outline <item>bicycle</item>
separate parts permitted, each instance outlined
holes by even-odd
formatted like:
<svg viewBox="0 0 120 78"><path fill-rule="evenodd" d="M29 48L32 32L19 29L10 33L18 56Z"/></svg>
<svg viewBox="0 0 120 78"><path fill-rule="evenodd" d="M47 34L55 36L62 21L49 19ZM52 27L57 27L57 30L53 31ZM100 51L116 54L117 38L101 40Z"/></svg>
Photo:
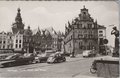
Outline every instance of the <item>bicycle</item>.
<svg viewBox="0 0 120 78"><path fill-rule="evenodd" d="M93 74L95 74L97 72L96 61L97 60L94 60L90 68L90 72Z"/></svg>

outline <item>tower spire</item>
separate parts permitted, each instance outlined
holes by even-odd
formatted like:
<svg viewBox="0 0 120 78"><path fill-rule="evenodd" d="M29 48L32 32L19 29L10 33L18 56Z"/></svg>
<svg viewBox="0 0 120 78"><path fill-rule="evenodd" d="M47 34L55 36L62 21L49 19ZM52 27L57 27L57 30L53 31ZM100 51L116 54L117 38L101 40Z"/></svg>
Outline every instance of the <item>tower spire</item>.
<svg viewBox="0 0 120 78"><path fill-rule="evenodd" d="M18 12L16 17L15 20L17 23L22 23L22 20L20 10L21 12L20 8L18 8Z"/></svg>
<svg viewBox="0 0 120 78"><path fill-rule="evenodd" d="M21 12L20 14L21 9L19 7L17 10L17 16L15 18L15 23L12 24L13 27L12 28L14 34L18 32L18 31L22 31L24 28L24 24L22 23Z"/></svg>
<svg viewBox="0 0 120 78"><path fill-rule="evenodd" d="M83 7L85 8L85 4Z"/></svg>
<svg viewBox="0 0 120 78"><path fill-rule="evenodd" d="M18 10L19 14L21 10L20 9L19 7Z"/></svg>
<svg viewBox="0 0 120 78"><path fill-rule="evenodd" d="M97 23L97 18L95 21L96 25Z"/></svg>

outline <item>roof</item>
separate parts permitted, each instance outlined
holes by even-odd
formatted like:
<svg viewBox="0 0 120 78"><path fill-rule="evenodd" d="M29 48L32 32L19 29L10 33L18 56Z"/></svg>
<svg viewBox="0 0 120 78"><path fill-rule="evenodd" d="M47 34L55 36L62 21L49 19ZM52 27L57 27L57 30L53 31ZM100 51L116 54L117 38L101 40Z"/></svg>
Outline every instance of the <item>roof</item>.
<svg viewBox="0 0 120 78"><path fill-rule="evenodd" d="M25 35L32 35L32 31L28 29L25 29L23 33Z"/></svg>
<svg viewBox="0 0 120 78"><path fill-rule="evenodd" d="M41 35L41 30L38 28L40 27L37 28L32 31L33 33L34 36L35 34L40 33Z"/></svg>
<svg viewBox="0 0 120 78"><path fill-rule="evenodd" d="M98 25L98 28L101 29L106 29L106 27L102 25Z"/></svg>
<svg viewBox="0 0 120 78"><path fill-rule="evenodd" d="M53 27L50 27L43 29L45 31L45 35L49 35L50 33L50 35L55 37L56 35L57 37L57 34L55 30L54 31Z"/></svg>
<svg viewBox="0 0 120 78"><path fill-rule="evenodd" d="M5 33L7 32L4 31L0 32L0 34L7 34Z"/></svg>

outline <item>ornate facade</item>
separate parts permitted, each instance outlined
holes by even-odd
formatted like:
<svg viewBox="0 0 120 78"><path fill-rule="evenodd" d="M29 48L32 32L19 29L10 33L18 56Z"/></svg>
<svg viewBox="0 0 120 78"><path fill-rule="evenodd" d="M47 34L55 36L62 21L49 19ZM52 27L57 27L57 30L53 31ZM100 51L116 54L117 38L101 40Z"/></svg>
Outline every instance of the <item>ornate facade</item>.
<svg viewBox="0 0 120 78"><path fill-rule="evenodd" d="M28 26L28 29L25 29L23 35L23 50L24 52L33 53L34 47L33 41L32 30L31 31L30 26Z"/></svg>
<svg viewBox="0 0 120 78"><path fill-rule="evenodd" d="M0 49L13 49L13 34L10 32L7 33L3 31L3 32L0 33Z"/></svg>
<svg viewBox="0 0 120 78"><path fill-rule="evenodd" d="M69 21L68 23L68 27L66 24L65 29L65 34L66 36L64 41L65 43L65 51L69 53L75 52L76 53L82 53L83 50L92 50L93 48L94 47L97 52L99 47L98 40L98 31L99 27L96 20L95 22L94 20L90 15L88 11L89 10L85 8L85 5L82 10L81 8L81 13L79 15L79 17L78 17L73 20L72 20L71 24Z"/></svg>
<svg viewBox="0 0 120 78"><path fill-rule="evenodd" d="M33 38L35 45L35 49L38 50L45 50L50 49L57 50L61 50L62 42L63 39L61 38L63 37L61 33L62 32L58 32L58 33L52 28L48 28L41 30L40 31L39 26L37 30L36 28L33 32Z"/></svg>

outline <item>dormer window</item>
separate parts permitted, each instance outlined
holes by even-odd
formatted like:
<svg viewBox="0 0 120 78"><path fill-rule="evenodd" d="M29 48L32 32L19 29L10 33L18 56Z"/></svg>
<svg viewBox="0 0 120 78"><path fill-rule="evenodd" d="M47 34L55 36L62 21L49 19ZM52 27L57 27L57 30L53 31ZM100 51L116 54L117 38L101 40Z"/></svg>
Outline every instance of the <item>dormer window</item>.
<svg viewBox="0 0 120 78"><path fill-rule="evenodd" d="M86 14L86 12L83 12L83 14Z"/></svg>

